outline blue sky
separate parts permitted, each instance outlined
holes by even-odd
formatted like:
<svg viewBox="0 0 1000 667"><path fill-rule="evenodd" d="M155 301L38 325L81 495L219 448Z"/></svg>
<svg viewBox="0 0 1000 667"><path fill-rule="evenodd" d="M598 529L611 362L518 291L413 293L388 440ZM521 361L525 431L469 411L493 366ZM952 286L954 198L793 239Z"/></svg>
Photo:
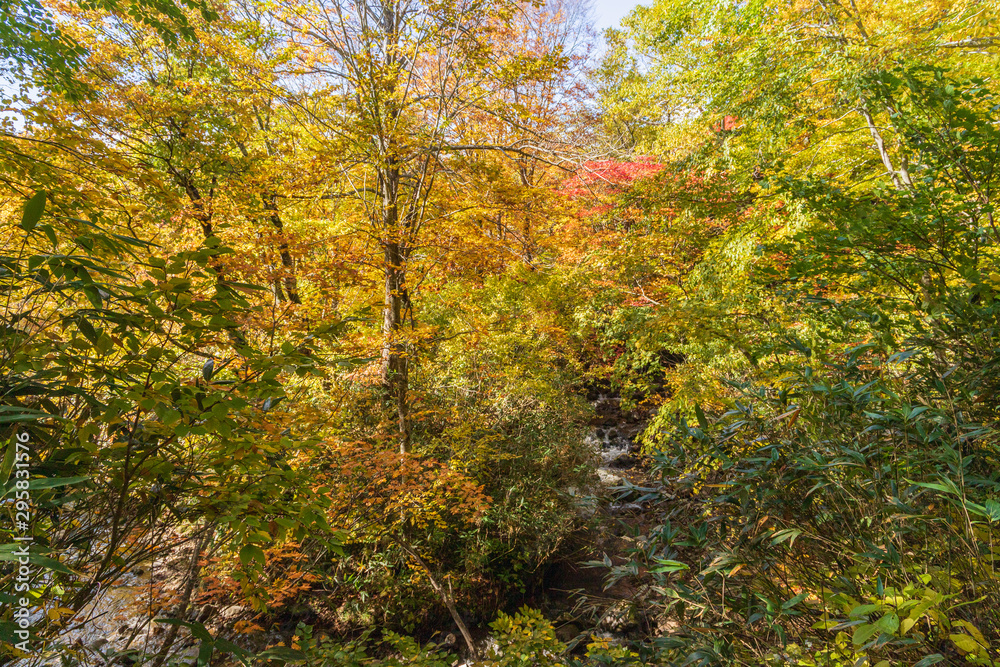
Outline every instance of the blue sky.
<svg viewBox="0 0 1000 667"><path fill-rule="evenodd" d="M621 19L633 8L641 3L636 0L593 0L593 12L595 19L596 28L600 31L608 27L616 27Z"/></svg>

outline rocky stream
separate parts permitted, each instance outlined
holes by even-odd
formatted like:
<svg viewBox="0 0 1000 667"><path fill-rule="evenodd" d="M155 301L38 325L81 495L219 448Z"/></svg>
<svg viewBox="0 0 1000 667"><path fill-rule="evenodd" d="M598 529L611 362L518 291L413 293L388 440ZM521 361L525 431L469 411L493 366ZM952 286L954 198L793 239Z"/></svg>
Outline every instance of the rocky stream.
<svg viewBox="0 0 1000 667"><path fill-rule="evenodd" d="M627 636L634 624L628 600L635 592L621 585L605 587L603 569L583 567L581 562L616 550L623 528L626 532L631 518L642 514L643 508L639 503L625 501L624 485L642 483L643 465L637 441L649 418L648 412L641 410L623 411L621 398L611 393L594 390L587 397L595 412L585 441L599 458L596 487L568 491L579 498L579 515L590 524L588 543L570 557L550 566L541 590L525 602L540 609L554 624L558 638L569 646L582 648L593 637L612 639ZM100 592L93 602L79 615L63 638L64 652L71 650L80 665L132 665L131 651L154 656L170 627L155 621L149 602L155 596L181 590L193 547L189 543L132 571L117 585ZM203 623L213 633L229 630L237 620L248 617L248 609L237 606L218 608L207 606L193 609L188 620ZM200 642L183 628L170 651L172 664L195 663ZM56 653L19 662L17 667L56 667L63 664L62 657ZM443 630L432 638L438 644L456 644L452 649L462 651L457 628ZM485 646L491 641L487 628L473 629L475 640ZM274 642L287 638L275 635Z"/></svg>

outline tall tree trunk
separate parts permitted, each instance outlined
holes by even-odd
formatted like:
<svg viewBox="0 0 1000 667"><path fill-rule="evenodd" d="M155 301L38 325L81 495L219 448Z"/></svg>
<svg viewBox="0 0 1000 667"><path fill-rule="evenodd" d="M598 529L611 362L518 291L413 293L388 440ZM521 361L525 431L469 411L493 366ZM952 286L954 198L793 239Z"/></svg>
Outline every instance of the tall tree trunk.
<svg viewBox="0 0 1000 667"><path fill-rule="evenodd" d="M284 233L283 223L277 203L277 194L273 192L267 194L261 193L260 198L271 223L278 235L279 243L279 253L284 273L281 279L275 278L274 285L276 298L280 301L286 298L292 303L301 304L299 295L294 261L290 253L289 246ZM236 144L244 157L249 159L250 153L242 141L237 140ZM268 131L269 124L258 115L258 124L262 132ZM270 142L266 141L268 155L272 156L273 152Z"/></svg>
<svg viewBox="0 0 1000 667"><path fill-rule="evenodd" d="M397 415L400 453L404 455L409 452L410 438L408 416L408 381L409 363L406 344L402 336L403 323L409 304L409 297L406 286L407 236L400 213L400 196L401 176L399 147L394 136L401 111L396 99L396 80L390 76L385 83L384 95L385 113L372 118L381 130L378 141L383 165L378 171L381 200L381 243L384 254L384 296L383 319L382 381L390 401L394 401ZM397 0L382 0L382 30L386 71L393 72L397 64L398 29L396 7Z"/></svg>
<svg viewBox="0 0 1000 667"><path fill-rule="evenodd" d="M291 303L301 304L298 288L294 261L290 253L289 246L283 230L283 222L278 209L276 195L272 194L268 196L262 196L264 208L268 213L272 225L278 233L279 241L279 252L284 273L281 282L284 289L284 294ZM283 295L279 289L279 299Z"/></svg>
<svg viewBox="0 0 1000 667"><path fill-rule="evenodd" d="M405 257L398 242L389 242L384 245L385 265L385 284L383 318L382 380L389 396L395 403L398 421L401 454L406 454L409 450L408 393L408 382L409 362L406 343L402 336L402 329L409 302L409 297L405 282Z"/></svg>

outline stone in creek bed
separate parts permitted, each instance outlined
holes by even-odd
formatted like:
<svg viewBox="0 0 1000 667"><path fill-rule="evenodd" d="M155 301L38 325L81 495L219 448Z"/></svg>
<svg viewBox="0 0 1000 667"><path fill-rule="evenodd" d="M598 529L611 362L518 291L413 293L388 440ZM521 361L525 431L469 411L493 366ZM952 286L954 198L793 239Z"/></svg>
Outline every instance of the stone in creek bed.
<svg viewBox="0 0 1000 667"><path fill-rule="evenodd" d="M626 453L607 463L607 467L614 469L628 469L636 467L639 463L639 459L636 457Z"/></svg>
<svg viewBox="0 0 1000 667"><path fill-rule="evenodd" d="M628 503L612 503L608 509L610 514L616 515L636 511L642 511L643 509L642 505L630 502Z"/></svg>
<svg viewBox="0 0 1000 667"><path fill-rule="evenodd" d="M580 629L575 623L568 623L561 626L556 629L556 636L558 640L564 643L568 643L577 637L580 633Z"/></svg>
<svg viewBox="0 0 1000 667"><path fill-rule="evenodd" d="M623 481L623 477L614 474L603 468L598 468L597 473L601 483L607 486L616 486L621 485Z"/></svg>
<svg viewBox="0 0 1000 667"><path fill-rule="evenodd" d="M248 612L251 611L249 607L238 605L230 605L221 609L217 617L217 621L225 625L233 624Z"/></svg>

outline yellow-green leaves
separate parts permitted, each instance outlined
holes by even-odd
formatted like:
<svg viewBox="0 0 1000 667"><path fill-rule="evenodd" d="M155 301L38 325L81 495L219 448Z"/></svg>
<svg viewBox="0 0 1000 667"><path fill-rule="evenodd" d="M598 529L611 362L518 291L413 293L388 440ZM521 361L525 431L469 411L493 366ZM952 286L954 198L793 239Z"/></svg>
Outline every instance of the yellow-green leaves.
<svg viewBox="0 0 1000 667"><path fill-rule="evenodd" d="M27 232L31 232L39 222L44 211L47 194L42 191L35 194L25 205L21 222L21 228Z"/></svg>

